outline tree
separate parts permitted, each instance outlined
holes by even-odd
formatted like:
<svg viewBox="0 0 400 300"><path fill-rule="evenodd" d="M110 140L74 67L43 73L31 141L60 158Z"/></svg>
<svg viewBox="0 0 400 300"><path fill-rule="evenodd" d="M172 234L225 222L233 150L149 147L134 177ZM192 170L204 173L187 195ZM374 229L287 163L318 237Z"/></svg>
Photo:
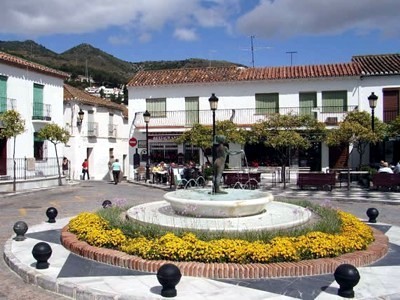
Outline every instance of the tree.
<svg viewBox="0 0 400 300"><path fill-rule="evenodd" d="M186 131L174 141L178 144L186 143L200 148L206 158L207 162L210 163L209 158L205 154L206 149L212 148L212 127L196 123L190 130ZM246 140L245 130L239 128L232 122L228 120L224 121L216 121L216 135L225 135L227 143L233 143L244 144Z"/></svg>
<svg viewBox="0 0 400 300"><path fill-rule="evenodd" d="M52 143L53 143L55 150L58 169L59 179L59 183L60 187L62 185L61 174L60 164L58 156L57 148L57 144L62 143L66 144L69 141L70 135L68 131L62 128L58 125L54 123L53 123L45 125L45 126L39 130L38 135L39 138L48 140Z"/></svg>
<svg viewBox="0 0 400 300"><path fill-rule="evenodd" d="M384 139L387 131L387 127L383 122L376 118L374 120L374 131L372 131L371 120L371 115L365 111L352 111L347 114L343 121L339 124L338 128L330 130L326 139L326 143L330 146L335 145L346 144L353 145L356 149L359 155L359 168L361 168L363 155L365 152L367 145L375 144Z"/></svg>
<svg viewBox="0 0 400 300"><path fill-rule="evenodd" d="M388 138L393 138L398 139L400 136L400 116L397 116L396 119L392 120L388 125L387 132Z"/></svg>
<svg viewBox="0 0 400 300"><path fill-rule="evenodd" d="M277 114L269 115L266 120L255 124L251 127L251 131L249 135L249 143L257 143L261 142L267 147L271 147L280 153L279 158L282 169L282 179L284 183L284 187L286 189L285 168L289 161L290 155L290 150L304 150L310 148L313 141L323 141L326 133L325 125L308 115L299 115L289 114L283 115Z"/></svg>
<svg viewBox="0 0 400 300"><path fill-rule="evenodd" d="M0 121L4 127L0 131L0 137L8 139L9 138L14 138L13 155L13 191L16 192L16 162L15 158L16 140L16 136L24 132L25 130L25 121L21 117L20 113L14 110L8 110L1 114L0 115Z"/></svg>

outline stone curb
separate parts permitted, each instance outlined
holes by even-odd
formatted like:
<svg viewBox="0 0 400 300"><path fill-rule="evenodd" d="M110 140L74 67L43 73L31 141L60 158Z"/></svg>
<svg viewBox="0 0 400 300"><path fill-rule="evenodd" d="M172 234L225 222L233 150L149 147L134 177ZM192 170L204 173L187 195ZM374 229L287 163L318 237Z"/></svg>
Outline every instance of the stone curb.
<svg viewBox="0 0 400 300"><path fill-rule="evenodd" d="M67 282L61 282L55 278L43 274L33 268L21 263L14 255L12 252L12 237L5 243L3 256L4 260L10 269L18 275L24 282L41 288L54 293L73 299L80 299L84 300L88 299L95 300L112 300L121 299L122 294L101 293L97 290L89 288L85 288L77 284L66 281Z"/></svg>
<svg viewBox="0 0 400 300"><path fill-rule="evenodd" d="M259 263L249 264L221 263L179 262L159 260L146 260L142 258L115 250L95 247L77 239L73 233L68 232L68 225L62 229L61 236L61 241L65 248L74 253L80 256L108 264L144 272L156 273L160 266L168 262L176 265L184 276L201 277L216 279L248 279L289 277L306 276L329 274L333 274L338 266L342 264L351 264L357 267L366 266L378 260L387 254L389 247L389 238L377 229L372 228L376 240L365 250L344 254L338 257L332 258L325 258L310 260L305 260L298 262L287 262L263 264Z"/></svg>
<svg viewBox="0 0 400 300"><path fill-rule="evenodd" d="M318 259L292 263L256 264L241 265L237 264L222 264L214 263L210 264L190 262L175 263L180 269L184 276L190 276L214 278L263 278L320 275L334 272L338 265L348 263L358 267L370 264L382 257L388 252L388 238L380 231L374 229L375 242L370 245L367 250L346 254L336 258ZM54 293L74 299L111 300L124 299L124 294L101 293L97 290L66 281L61 282L55 278L44 275L35 269L20 262L12 252L12 237L5 243L3 256L7 265L27 283L37 286ZM149 261L114 250L98 248L77 240L76 236L67 231L67 226L62 229L61 237L63 245L70 244L70 251L82 256L102 262L127 268L154 273L168 261ZM160 299L156 295L151 299Z"/></svg>

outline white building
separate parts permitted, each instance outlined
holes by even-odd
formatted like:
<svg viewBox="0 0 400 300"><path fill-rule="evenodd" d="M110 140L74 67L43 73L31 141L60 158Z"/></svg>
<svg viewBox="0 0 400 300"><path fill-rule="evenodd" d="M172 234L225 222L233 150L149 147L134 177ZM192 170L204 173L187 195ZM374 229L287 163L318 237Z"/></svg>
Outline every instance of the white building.
<svg viewBox="0 0 400 300"><path fill-rule="evenodd" d="M37 186L47 185L52 177L58 173L56 165L54 145L49 142L40 140L35 135L45 124L53 122L63 127L63 81L67 78L68 74L4 53L0 51L0 113L10 109L17 110L25 121L25 132L16 137L15 156L17 160L17 178L20 189L33 187L28 184L36 182ZM4 140L0 141L0 175L6 180L13 177L12 156L14 149L14 139ZM58 152L63 154L63 145L58 145ZM9 185L2 185L2 189L9 189ZM57 184L57 179L52 183Z"/></svg>
<svg viewBox="0 0 400 300"><path fill-rule="evenodd" d="M202 159L197 149L193 149L188 145L177 145L171 140L197 122L206 125L212 125L212 116L208 100L213 92L219 99L216 121L232 119L237 125L245 128L272 113L290 113L310 114L331 128L335 127L345 117L346 113L355 109L371 112L367 98L373 91L378 97L378 104L375 110L375 115L386 123L399 115L400 67L400 54L386 55L356 56L348 63L317 65L255 68L241 68L233 67L143 71L136 74L127 85L129 93L129 120L132 125L130 136L138 140L138 145L130 150L130 157L136 152L144 155L146 146L145 127L143 114L147 109L152 116L148 125L149 131L149 147L152 160L176 161L180 153L187 158L194 157L200 164ZM313 153L299 153L290 165L314 166L315 169L344 167L350 150L346 147L328 147L323 144L312 149ZM258 159L261 164L268 165L275 162L270 160L273 154L265 149L245 145L246 154L249 160ZM388 151L382 154L389 161L399 159L400 153ZM357 157L352 155L351 164L358 165ZM241 163L233 158L230 162L231 166ZM231 145L232 149L243 147L244 145ZM311 162L310 157L316 158L316 162ZM395 149L400 150L399 145L394 145Z"/></svg>
<svg viewBox="0 0 400 300"><path fill-rule="evenodd" d="M126 106L93 96L83 91L68 85L64 85L64 120L67 130L72 134L64 153L70 162L70 178L77 180L81 179L82 164L84 159L88 159L90 179L99 180L109 180L109 174L108 163L111 156L119 160L122 166L122 176L126 176L129 165L128 158L128 138L129 134L128 113ZM82 122L79 121L79 112L83 117Z"/></svg>

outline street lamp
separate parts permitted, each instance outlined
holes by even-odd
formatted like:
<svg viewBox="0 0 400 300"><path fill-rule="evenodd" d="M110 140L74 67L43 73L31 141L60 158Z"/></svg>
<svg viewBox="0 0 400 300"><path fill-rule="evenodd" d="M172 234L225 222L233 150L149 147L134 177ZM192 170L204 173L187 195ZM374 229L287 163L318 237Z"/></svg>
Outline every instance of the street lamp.
<svg viewBox="0 0 400 300"><path fill-rule="evenodd" d="M146 162L146 184L150 177L150 172L149 167L150 169L150 164L149 159L150 161L149 149L148 132L148 124L150 121L150 114L147 109L143 115L144 120L146 124L146 151L147 155Z"/></svg>
<svg viewBox="0 0 400 300"><path fill-rule="evenodd" d="M81 108L79 112L78 111L77 126L81 126L84 116L84 113Z"/></svg>
<svg viewBox="0 0 400 300"><path fill-rule="evenodd" d="M373 132L374 130L374 111L376 107L378 98L374 93L373 91L369 97L368 96L369 105L371 109L371 126Z"/></svg>
<svg viewBox="0 0 400 300"><path fill-rule="evenodd" d="M371 125L372 131L373 133L375 128L374 115L374 111L377 105L377 102L378 98L373 91L369 97L368 96L369 105L371 109ZM370 150L370 161L375 162L375 146L373 145L371 145Z"/></svg>
<svg viewBox="0 0 400 300"><path fill-rule="evenodd" d="M212 110L213 116L213 124L212 143L212 148L213 174L213 183L212 194L216 193L215 192L216 184L216 177L214 164L216 159L215 139L216 132L215 121L215 111L217 110L218 104L218 99L213 92L211 96L209 99L210 109Z"/></svg>

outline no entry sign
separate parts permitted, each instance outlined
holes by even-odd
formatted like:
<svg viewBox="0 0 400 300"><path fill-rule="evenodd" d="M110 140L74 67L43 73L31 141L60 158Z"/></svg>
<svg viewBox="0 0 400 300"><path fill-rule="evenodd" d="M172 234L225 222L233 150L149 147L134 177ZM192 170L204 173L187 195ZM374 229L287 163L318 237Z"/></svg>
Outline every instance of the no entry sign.
<svg viewBox="0 0 400 300"><path fill-rule="evenodd" d="M131 147L135 147L137 144L137 139L133 137L129 139L129 144Z"/></svg>

